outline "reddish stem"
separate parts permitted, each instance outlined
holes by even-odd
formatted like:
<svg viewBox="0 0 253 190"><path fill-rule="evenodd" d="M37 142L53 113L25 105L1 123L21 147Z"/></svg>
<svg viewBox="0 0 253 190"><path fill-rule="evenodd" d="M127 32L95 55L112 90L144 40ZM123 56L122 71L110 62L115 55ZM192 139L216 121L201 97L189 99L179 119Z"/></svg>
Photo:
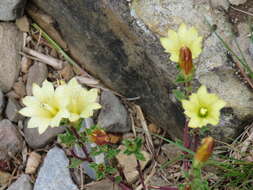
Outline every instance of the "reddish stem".
<svg viewBox="0 0 253 190"><path fill-rule="evenodd" d="M161 190L178 190L178 188L176 187L162 186L164 187L160 186L149 186L149 188L151 188Z"/></svg>
<svg viewBox="0 0 253 190"><path fill-rule="evenodd" d="M71 150L70 150L73 157L75 157L80 160L85 161L90 161L85 157L81 157L76 154L73 149Z"/></svg>
<svg viewBox="0 0 253 190"><path fill-rule="evenodd" d="M185 122L184 133L183 137L184 143L184 147L189 149L190 147L190 137L189 132L188 121ZM186 158L183 162L183 166L184 170L189 170L189 162ZM184 153L183 151L184 155L186 155L189 153L184 151Z"/></svg>
<svg viewBox="0 0 253 190"><path fill-rule="evenodd" d="M92 162L93 161L91 157L90 157L87 149L85 145L81 140L80 142L81 137L80 136L75 128L71 126L70 128L72 132L78 140L78 142L82 149L87 159L87 161Z"/></svg>
<svg viewBox="0 0 253 190"><path fill-rule="evenodd" d="M194 151L196 152L197 149L199 144L200 139L199 135L199 131L200 130L196 129L194 135Z"/></svg>
<svg viewBox="0 0 253 190"><path fill-rule="evenodd" d="M122 182L121 182L117 185L123 190L133 190L133 189L129 187L125 184ZM116 182L115 178L112 176L108 176L106 177L114 183Z"/></svg>
<svg viewBox="0 0 253 190"><path fill-rule="evenodd" d="M142 186L143 186L143 190L146 190L146 185L145 187L144 179L141 167L140 161L137 159L137 170L139 174Z"/></svg>

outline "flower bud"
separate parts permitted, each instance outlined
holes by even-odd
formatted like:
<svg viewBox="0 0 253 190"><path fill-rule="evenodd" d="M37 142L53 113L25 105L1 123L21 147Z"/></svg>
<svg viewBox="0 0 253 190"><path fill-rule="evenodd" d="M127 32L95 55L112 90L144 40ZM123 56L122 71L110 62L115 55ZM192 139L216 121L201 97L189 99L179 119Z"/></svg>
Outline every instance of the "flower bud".
<svg viewBox="0 0 253 190"><path fill-rule="evenodd" d="M186 76L190 74L191 74L193 68L192 59L192 54L191 50L187 47L183 47L180 49L179 60L179 65L182 70Z"/></svg>
<svg viewBox="0 0 253 190"><path fill-rule="evenodd" d="M202 140L202 143L195 154L194 159L194 167L198 167L200 166L208 160L211 155L213 151L214 145L214 139L211 137L207 137Z"/></svg>
<svg viewBox="0 0 253 190"><path fill-rule="evenodd" d="M110 142L110 138L109 137L105 131L100 129L95 129L97 130L94 130L90 136L91 141L98 145L104 145L109 143Z"/></svg>

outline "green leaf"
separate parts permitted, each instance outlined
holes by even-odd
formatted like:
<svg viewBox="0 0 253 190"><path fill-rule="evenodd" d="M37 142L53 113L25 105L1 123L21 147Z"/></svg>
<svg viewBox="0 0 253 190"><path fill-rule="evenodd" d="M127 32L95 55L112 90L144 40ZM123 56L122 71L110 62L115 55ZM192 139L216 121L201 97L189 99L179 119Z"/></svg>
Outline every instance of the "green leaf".
<svg viewBox="0 0 253 190"><path fill-rule="evenodd" d="M118 149L109 149L106 155L106 156L109 160L115 157L116 157L116 155L121 151Z"/></svg>
<svg viewBox="0 0 253 190"><path fill-rule="evenodd" d="M92 162L94 163L90 163L89 166L94 169L96 170L96 169L98 165L99 164Z"/></svg>
<svg viewBox="0 0 253 190"><path fill-rule="evenodd" d="M114 179L116 184L118 184L122 181L122 177L120 176L116 176Z"/></svg>
<svg viewBox="0 0 253 190"><path fill-rule="evenodd" d="M77 168L83 161L76 158L71 158L71 163L69 167L70 168Z"/></svg>
<svg viewBox="0 0 253 190"><path fill-rule="evenodd" d="M176 78L175 83L185 83L186 81L185 76L184 78L184 74L183 76L181 73L177 75Z"/></svg>
<svg viewBox="0 0 253 190"><path fill-rule="evenodd" d="M117 172L118 171L114 168L110 166L106 166L106 171L105 172L109 174L113 174Z"/></svg>
<svg viewBox="0 0 253 190"><path fill-rule="evenodd" d="M176 89L172 91L172 92L176 98L177 100L181 101L182 99L186 99L186 96L184 92L180 90Z"/></svg>
<svg viewBox="0 0 253 190"><path fill-rule="evenodd" d="M145 161L145 159L144 155L140 152L136 152L135 155L137 160Z"/></svg>
<svg viewBox="0 0 253 190"><path fill-rule="evenodd" d="M66 146L70 146L73 145L76 141L76 139L74 135L73 135L68 131L67 130L64 134L60 134L58 135L60 139L60 140L62 143L68 145Z"/></svg>

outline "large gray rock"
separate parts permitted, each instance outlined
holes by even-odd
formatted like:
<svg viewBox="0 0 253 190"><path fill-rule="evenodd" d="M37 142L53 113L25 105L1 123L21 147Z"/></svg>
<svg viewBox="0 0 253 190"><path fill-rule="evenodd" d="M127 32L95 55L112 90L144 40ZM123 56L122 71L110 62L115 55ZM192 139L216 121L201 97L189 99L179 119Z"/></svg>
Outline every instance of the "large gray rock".
<svg viewBox="0 0 253 190"><path fill-rule="evenodd" d="M0 160L10 159L9 155L11 156L15 156L17 153L22 151L22 138L20 134L17 129L17 126L13 125L9 120L5 119L0 122Z"/></svg>
<svg viewBox="0 0 253 190"><path fill-rule="evenodd" d="M28 72L28 76L26 85L26 89L27 95L32 95L32 87L33 83L34 83L40 86L45 79L47 78L48 72L47 66L44 64L39 62L35 62L30 68Z"/></svg>
<svg viewBox="0 0 253 190"><path fill-rule="evenodd" d="M50 128L52 127L47 128L47 129L44 133L40 134L39 133L37 128L27 128L27 124L28 120L26 120L25 123L24 129L24 133L25 139L29 146L30 147L34 149L41 148L42 148L53 141L54 141L57 135L64 132L65 130L65 128L63 127L58 127Z"/></svg>
<svg viewBox="0 0 253 190"><path fill-rule="evenodd" d="M0 3L0 20L5 21L15 20L17 18L22 16L23 15L26 2L26 0L1 0Z"/></svg>
<svg viewBox="0 0 253 190"><path fill-rule="evenodd" d="M24 174L23 174L12 184L11 184L7 190L32 190L32 185L30 181L30 177L28 175Z"/></svg>
<svg viewBox="0 0 253 190"><path fill-rule="evenodd" d="M63 189L70 190L78 190L77 186L74 184L71 178L68 166L69 166L69 161L65 154L63 150L57 147L54 147L54 148L50 150L47 154L47 155L39 172L34 186L34 190L65 190Z"/></svg>
<svg viewBox="0 0 253 190"><path fill-rule="evenodd" d="M20 32L17 28L15 24L11 23L0 23L0 58L1 56L0 63L0 87L4 93L10 90L14 83L17 78L19 72L20 66L19 64L21 60L19 53L21 50L22 45L23 41L22 32ZM0 7L0 12L2 12L2 10ZM3 2L2 0L0 4Z"/></svg>
<svg viewBox="0 0 253 190"><path fill-rule="evenodd" d="M224 40L231 44L232 40L230 25L222 12L211 8L209 1L183 0L158 1L150 0L133 0L130 7L126 0L110 0L106 1L96 0L92 1L86 0L72 0L71 2L67 0L33 0L39 7L56 19L60 31L68 43L72 54L89 72L93 73L99 78L108 86L126 97L141 97L136 102L141 106L145 114L149 120L158 126L164 128L173 138L182 137L182 132L184 116L178 107L171 102L170 95L172 90L176 85L174 81L177 73L176 64L170 62L167 54L165 53L159 42L159 38L167 35L167 30L172 29L176 30L182 22L196 27L199 31L200 35L204 37L202 55L194 62L198 65L196 69L196 78L195 88L197 88L200 82L207 86L211 92L215 92L226 101L228 101L229 114L223 112L222 116L222 120L219 125L226 125L226 127L219 127L219 138L224 140L234 138L243 127L243 123L253 116L253 112L240 106L236 105L239 100L244 101L242 105L251 105L252 95L249 89L245 88L244 84L239 82L235 75L232 72L232 68L228 66L227 51L224 46L212 31L206 21L213 25L217 25L217 32L222 36ZM205 79L205 75L215 77L221 73L223 68L228 72L224 77L218 77L217 81L220 85L224 80L226 85L215 86ZM240 89L244 89L245 97L241 100ZM229 92L228 88L233 88L233 97ZM237 124L236 128L233 123Z"/></svg>
<svg viewBox="0 0 253 190"><path fill-rule="evenodd" d="M101 102L102 108L99 115L98 120L98 125L105 129L108 132L120 133L129 132L131 128L130 125L130 119L127 112L126 108L122 105L120 101L112 92L108 91L103 91L101 97Z"/></svg>

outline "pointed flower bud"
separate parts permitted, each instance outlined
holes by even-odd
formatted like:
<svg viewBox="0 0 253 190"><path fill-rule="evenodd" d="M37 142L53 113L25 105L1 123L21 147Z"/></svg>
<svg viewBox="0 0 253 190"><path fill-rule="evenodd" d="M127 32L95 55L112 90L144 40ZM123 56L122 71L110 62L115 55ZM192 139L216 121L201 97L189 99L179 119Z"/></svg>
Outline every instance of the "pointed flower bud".
<svg viewBox="0 0 253 190"><path fill-rule="evenodd" d="M204 138L194 157L194 162L193 166L195 167L199 167L208 160L211 155L213 151L214 145L214 140L213 138L209 136L209 137Z"/></svg>
<svg viewBox="0 0 253 190"><path fill-rule="evenodd" d="M182 47L181 49L180 47L179 60L179 65L183 72L186 76L192 73L193 67L192 59L192 55L191 50L187 47Z"/></svg>

